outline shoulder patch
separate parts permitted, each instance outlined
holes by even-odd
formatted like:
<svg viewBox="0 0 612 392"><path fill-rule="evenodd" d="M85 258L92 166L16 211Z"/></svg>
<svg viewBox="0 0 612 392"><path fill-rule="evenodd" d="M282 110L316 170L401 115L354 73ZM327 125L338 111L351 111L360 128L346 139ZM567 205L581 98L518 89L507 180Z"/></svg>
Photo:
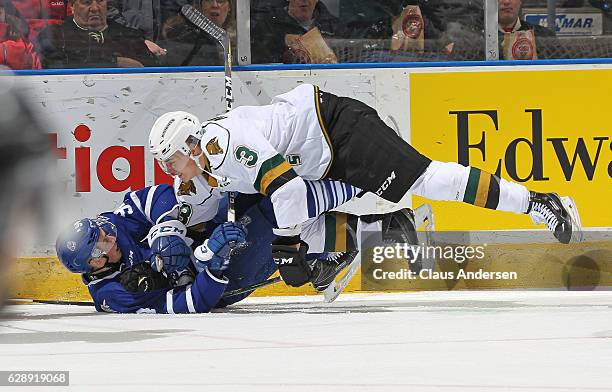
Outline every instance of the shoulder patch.
<svg viewBox="0 0 612 392"><path fill-rule="evenodd" d="M206 143L206 148L207 152L211 155L214 155L223 154L224 151L222 147L220 147L219 142L217 137L215 136Z"/></svg>
<svg viewBox="0 0 612 392"><path fill-rule="evenodd" d="M230 135L229 131L218 123L212 122L208 122L203 125L203 131L202 148L210 163L211 169L216 170L222 165L225 160L229 144ZM205 146L203 143L206 141Z"/></svg>

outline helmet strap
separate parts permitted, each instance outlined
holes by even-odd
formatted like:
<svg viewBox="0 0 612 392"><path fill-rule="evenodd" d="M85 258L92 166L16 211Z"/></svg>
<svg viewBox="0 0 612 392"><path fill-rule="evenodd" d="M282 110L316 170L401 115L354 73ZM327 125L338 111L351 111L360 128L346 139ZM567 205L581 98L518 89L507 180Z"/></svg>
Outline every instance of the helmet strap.
<svg viewBox="0 0 612 392"><path fill-rule="evenodd" d="M123 263L109 263L108 260L109 260L107 255L104 255L105 259L106 259L105 264L101 267L93 271L86 273L82 274L83 283L88 284L93 281L103 279L109 276L122 269Z"/></svg>
<svg viewBox="0 0 612 392"><path fill-rule="evenodd" d="M205 156L203 152L202 152L198 155L191 155L191 159L194 160L197 166L200 170L204 172L208 172L209 171L205 168L210 165L208 165L208 160L206 156ZM200 163L200 158L203 158L207 163L207 164L203 166L201 162Z"/></svg>

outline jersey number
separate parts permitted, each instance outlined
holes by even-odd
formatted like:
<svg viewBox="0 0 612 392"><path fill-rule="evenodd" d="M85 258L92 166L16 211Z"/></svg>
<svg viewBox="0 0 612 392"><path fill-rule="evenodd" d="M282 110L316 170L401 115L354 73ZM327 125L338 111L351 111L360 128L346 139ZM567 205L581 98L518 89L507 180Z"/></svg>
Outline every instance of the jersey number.
<svg viewBox="0 0 612 392"><path fill-rule="evenodd" d="M302 164L301 157L299 154L289 154L285 156L287 161L291 166L298 166Z"/></svg>
<svg viewBox="0 0 612 392"><path fill-rule="evenodd" d="M127 215L131 215L133 212L133 210L131 206L126 204L123 204L117 208L114 212L114 214L124 217Z"/></svg>
<svg viewBox="0 0 612 392"><path fill-rule="evenodd" d="M257 152L243 145L241 145L236 148L235 153L235 158L241 163L250 168L255 166L257 162L258 158Z"/></svg>

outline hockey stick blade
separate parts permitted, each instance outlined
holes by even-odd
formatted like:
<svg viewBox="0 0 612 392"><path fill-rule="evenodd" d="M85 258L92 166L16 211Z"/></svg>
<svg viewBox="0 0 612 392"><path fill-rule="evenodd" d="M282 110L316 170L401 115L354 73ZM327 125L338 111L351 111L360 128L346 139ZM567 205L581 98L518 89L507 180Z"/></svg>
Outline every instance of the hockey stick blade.
<svg viewBox="0 0 612 392"><path fill-rule="evenodd" d="M564 196L566 197L560 197L561 202L563 206L568 212L570 216L571 220L572 229L571 242L582 242L584 238L583 233L580 216L578 212L577 207L573 199L570 197Z"/></svg>
<svg viewBox="0 0 612 392"><path fill-rule="evenodd" d="M198 10L189 4L186 4L181 7L181 13L192 23L210 35L217 40L223 45L225 45L227 35L226 31L219 27Z"/></svg>

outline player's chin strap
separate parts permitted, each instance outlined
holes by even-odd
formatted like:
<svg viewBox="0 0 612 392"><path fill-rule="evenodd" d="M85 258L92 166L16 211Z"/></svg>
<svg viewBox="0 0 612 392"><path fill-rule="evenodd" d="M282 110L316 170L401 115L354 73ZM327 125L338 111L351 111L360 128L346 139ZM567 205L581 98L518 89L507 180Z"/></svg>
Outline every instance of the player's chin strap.
<svg viewBox="0 0 612 392"><path fill-rule="evenodd" d="M198 155L191 154L190 158L195 161L196 164L199 169L209 174L209 164L203 166L201 162L201 158L203 158L208 164L208 158L204 155L203 151Z"/></svg>
<svg viewBox="0 0 612 392"><path fill-rule="evenodd" d="M82 279L85 284L88 285L93 282L99 280L104 279L122 270L123 263L108 263L108 257L106 257L106 261L104 265L98 269L90 272L82 274Z"/></svg>
<svg viewBox="0 0 612 392"><path fill-rule="evenodd" d="M213 187L223 187L228 185L229 181L227 177L221 177L216 175L212 173L209 162L208 158L203 151L198 155L191 155L190 158L195 161L198 168L208 176L208 183ZM202 165L201 159L207 163Z"/></svg>

